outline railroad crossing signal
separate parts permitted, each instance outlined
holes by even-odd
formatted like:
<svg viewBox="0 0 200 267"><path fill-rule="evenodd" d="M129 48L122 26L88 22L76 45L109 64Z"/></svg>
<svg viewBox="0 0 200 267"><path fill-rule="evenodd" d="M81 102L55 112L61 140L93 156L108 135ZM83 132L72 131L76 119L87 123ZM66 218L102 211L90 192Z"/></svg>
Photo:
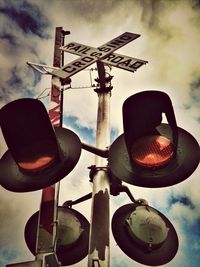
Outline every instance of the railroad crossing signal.
<svg viewBox="0 0 200 267"><path fill-rule="evenodd" d="M3 155L0 161L0 168L1 172L0 177L0 181L2 186L11 191L18 192L25 192L37 190L44 188L57 182L70 173L77 163L79 159L81 151L81 143L79 137L71 131L57 126L54 131L47 112L41 101L34 99L25 98L13 101L4 106L0 111L1 123L1 127L3 135L8 147L8 151Z"/></svg>
<svg viewBox="0 0 200 267"><path fill-rule="evenodd" d="M133 68L134 70L137 69L137 64L140 66L148 62L145 61L141 61L138 63L134 58L130 58L123 60L122 64L115 64L119 61L125 56L111 54L116 50L139 37L140 35L134 33L126 32L116 38L97 48L86 46L83 47L82 45L75 43L71 43L61 48L62 50L75 53L75 51L82 56L81 57L69 63L61 68L57 70L53 70L52 74L62 79L68 78L89 66L95 62L99 60L104 60L110 64L114 64L121 67L126 65L129 69ZM110 55L110 57L107 56ZM127 62L124 61L127 60ZM133 62L130 61L133 60Z"/></svg>
<svg viewBox="0 0 200 267"><path fill-rule="evenodd" d="M110 147L108 161L112 173L121 180L134 185L145 187L164 187L176 184L183 181L191 175L197 167L199 163L200 153L199 145L193 136L182 128L177 127L174 113L170 98L166 93L157 91L145 91L131 96L124 102L123 109L123 113L124 133L116 139ZM162 113L165 113L169 124L162 124Z"/></svg>
<svg viewBox="0 0 200 267"><path fill-rule="evenodd" d="M103 183L96 183L93 206L94 213L91 226L97 225L95 232L92 227L90 240L92 245L89 251L89 266L100 265L100 260L107 265L109 259L104 253L107 248L109 253L108 209L109 194L107 189L109 185L108 176L113 174L121 180L134 185L150 187L159 187L168 186L183 181L195 170L199 162L199 147L195 139L186 131L177 127L173 110L170 99L165 93L157 91L148 91L133 95L125 101L123 109L124 125L124 134L117 138L109 149L108 166L95 171L104 179L105 197L100 197ZM9 148L0 161L0 168L2 173L0 177L1 184L8 190L20 192L31 191L43 188L55 183L66 176L74 167L78 161L81 149L80 139L73 132L58 127L53 131L42 107L37 100L23 99L12 102L1 109L1 121L2 131ZM145 204L134 203L122 207L114 214L112 224L113 234L120 248L131 258L144 264L156 265L165 264L174 257L178 248L178 240L175 230L166 217L154 209ZM52 72L54 79L67 79L96 61L100 65L104 63L133 72L148 61L127 57L113 52L133 40L140 35L126 32L102 46L95 48L76 43L72 43L61 47L61 50L80 55L80 58ZM89 224L85 218L71 208L59 207L58 212L59 223L58 228L58 240L56 250L58 258L62 265L73 264L87 255L88 247ZM25 231L25 238L28 246L32 253L35 253L37 224L39 214L35 213L28 221ZM99 236L99 225L97 212L99 208L104 216L101 225L102 229L100 239L94 244L95 237ZM51 267L58 263L54 253L47 258L47 262ZM161 124L161 115L163 111L167 114L168 124ZM44 244L48 239L48 227L44 231L44 239L41 239ZM105 85L106 77L100 77L100 86ZM29 266L40 266L41 261L35 261L35 265L30 262ZM105 102L101 102L101 112L105 112ZM95 258L93 253L97 247L98 257ZM107 122L102 133L106 135ZM20 116L20 128L17 122ZM35 104L41 107L34 109ZM106 200L102 207L102 199ZM102 121L99 119L98 128ZM141 225L145 227L145 234ZM99 254L102 250L101 259ZM39 129L36 134L35 129Z"/></svg>

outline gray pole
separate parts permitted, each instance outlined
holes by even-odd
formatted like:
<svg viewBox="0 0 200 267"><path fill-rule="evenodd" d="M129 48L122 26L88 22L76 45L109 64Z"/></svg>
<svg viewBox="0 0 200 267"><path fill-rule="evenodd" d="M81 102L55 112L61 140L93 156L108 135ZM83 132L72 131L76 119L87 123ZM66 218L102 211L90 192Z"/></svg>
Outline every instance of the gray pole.
<svg viewBox="0 0 200 267"><path fill-rule="evenodd" d="M109 220L109 201L110 189L109 178L107 170L107 159L97 156L95 158L95 164L96 164L93 175L93 182L92 205L91 223L90 236L89 251L88 260L88 267L109 267L110 260L109 243L109 227L110 229ZM96 147L101 149L105 149L109 145L110 135L110 88L105 86L105 71L104 66L102 62L98 62L97 65L98 69L99 77L100 88L96 90L98 97L97 129L96 130Z"/></svg>

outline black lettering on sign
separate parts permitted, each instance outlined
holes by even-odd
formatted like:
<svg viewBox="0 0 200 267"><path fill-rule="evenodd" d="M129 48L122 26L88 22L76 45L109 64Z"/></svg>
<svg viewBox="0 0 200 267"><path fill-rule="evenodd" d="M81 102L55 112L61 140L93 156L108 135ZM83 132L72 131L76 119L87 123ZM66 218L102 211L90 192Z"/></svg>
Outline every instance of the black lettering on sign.
<svg viewBox="0 0 200 267"><path fill-rule="evenodd" d="M97 58L101 57L102 53L94 52L93 52L89 55L92 56L97 57Z"/></svg>
<svg viewBox="0 0 200 267"><path fill-rule="evenodd" d="M120 62L120 65L124 65L128 67L131 62L131 59L130 59Z"/></svg>
<svg viewBox="0 0 200 267"><path fill-rule="evenodd" d="M109 44L107 45L113 48L115 48L119 46L124 43L122 40L117 39L113 41Z"/></svg>
<svg viewBox="0 0 200 267"><path fill-rule="evenodd" d="M112 54L110 54L104 58L106 59L104 60L111 61L114 57L115 59L115 55L111 53Z"/></svg>
<svg viewBox="0 0 200 267"><path fill-rule="evenodd" d="M82 58L81 59L81 60L88 63L94 60L94 58L88 57L84 57Z"/></svg>
<svg viewBox="0 0 200 267"><path fill-rule="evenodd" d="M114 54L111 54L105 58L105 60L113 63L121 63L119 62L125 58L123 56L119 56Z"/></svg>
<svg viewBox="0 0 200 267"><path fill-rule="evenodd" d="M119 38L126 41L132 39L132 37L128 35L123 35Z"/></svg>
<svg viewBox="0 0 200 267"><path fill-rule="evenodd" d="M122 45L123 43L124 45L124 41L132 40L132 36L128 35L123 35L120 37L115 39L108 44L106 45L113 48L115 48Z"/></svg>
<svg viewBox="0 0 200 267"><path fill-rule="evenodd" d="M115 58L110 61L114 63L119 63L120 61L124 59L124 57L120 56L116 56Z"/></svg>
<svg viewBox="0 0 200 267"><path fill-rule="evenodd" d="M81 54L87 54L87 52L91 49L87 47L85 47L83 48L79 51Z"/></svg>
<svg viewBox="0 0 200 267"><path fill-rule="evenodd" d="M77 51L81 48L80 44L79 46L76 46L70 49L71 50Z"/></svg>
<svg viewBox="0 0 200 267"><path fill-rule="evenodd" d="M80 67L84 66L85 64L84 63L80 61L77 61L73 63L73 65L79 68Z"/></svg>
<svg viewBox="0 0 200 267"><path fill-rule="evenodd" d="M132 68L136 69L143 65L145 63L138 61L137 61L131 65L130 64L130 68Z"/></svg>
<svg viewBox="0 0 200 267"><path fill-rule="evenodd" d="M104 52L108 52L112 49L108 47L101 47L96 49L100 50L98 51Z"/></svg>
<svg viewBox="0 0 200 267"><path fill-rule="evenodd" d="M74 43L70 43L66 45L65 44L64 48L69 49L75 46L75 44Z"/></svg>
<svg viewBox="0 0 200 267"><path fill-rule="evenodd" d="M63 68L64 71L68 73L71 73L77 69L71 66L65 66L67 67Z"/></svg>

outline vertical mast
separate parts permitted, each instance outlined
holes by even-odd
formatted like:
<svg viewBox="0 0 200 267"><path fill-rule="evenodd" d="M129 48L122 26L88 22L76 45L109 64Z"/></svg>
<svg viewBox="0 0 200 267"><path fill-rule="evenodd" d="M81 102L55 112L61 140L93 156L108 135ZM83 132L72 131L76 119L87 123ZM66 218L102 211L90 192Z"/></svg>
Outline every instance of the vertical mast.
<svg viewBox="0 0 200 267"><path fill-rule="evenodd" d="M96 156L95 161L95 169L93 177L93 183L92 206L91 222L90 237L89 252L88 261L88 267L96 267L94 266L108 267L109 265L110 252L109 251L109 227L110 229L109 220L110 214L109 207L109 202L110 188L108 172L107 167L107 160L101 157ZM102 149L103 149L109 145L110 133L110 88L106 87L105 76L105 70L103 62L97 62L97 64L99 79L98 79L100 86L96 91L98 95L98 107L97 118L96 141L96 147Z"/></svg>

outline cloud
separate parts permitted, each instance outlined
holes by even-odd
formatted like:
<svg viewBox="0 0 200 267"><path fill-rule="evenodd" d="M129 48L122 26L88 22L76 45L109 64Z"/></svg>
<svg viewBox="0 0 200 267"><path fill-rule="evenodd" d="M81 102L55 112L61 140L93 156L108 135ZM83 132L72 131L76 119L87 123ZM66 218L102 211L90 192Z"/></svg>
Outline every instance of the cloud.
<svg viewBox="0 0 200 267"><path fill-rule="evenodd" d="M18 28L18 30L22 30L25 34L30 33L36 35L37 35L42 38L48 38L48 34L45 33L45 29L49 26L49 21L47 17L45 17L41 10L37 7L39 6L33 4L26 1L18 1L17 5L16 2L11 0L1 4L0 11L4 16L8 17L11 22L15 24Z"/></svg>
<svg viewBox="0 0 200 267"><path fill-rule="evenodd" d="M32 69L26 65L26 61L34 61L39 63L45 59L40 59L40 49L47 51L43 48L43 44L47 46L49 39L48 31L50 24L47 18L39 8L39 7L26 1L5 1L0 3L0 14L1 12L0 20L0 39L1 51L0 56L1 64L0 71L1 75L0 86L0 106L17 98L29 96L33 97L37 92L37 85L41 79L38 75L34 73ZM44 51L42 55L45 55Z"/></svg>
<svg viewBox="0 0 200 267"><path fill-rule="evenodd" d="M0 204L1 224L0 234L1 238L0 245L0 266L2 267L9 262L15 262L32 260L33 257L27 248L25 241L23 237L24 235L24 228L26 223L31 215L33 210L37 210L39 206L39 199L40 191L29 194L22 195L24 194L7 193L9 192L1 188L1 200Z"/></svg>
<svg viewBox="0 0 200 267"><path fill-rule="evenodd" d="M191 96L194 102L199 105L200 101L199 90L200 92L200 78L199 76L196 80L191 83Z"/></svg>
<svg viewBox="0 0 200 267"><path fill-rule="evenodd" d="M77 0L76 2L72 4L70 1L67 2L69 9L74 12L77 16L81 17L86 21L90 23L96 23L97 20L101 20L102 19L101 16L103 14L109 14L111 9L113 10L120 5L120 0L118 0L104 1L104 2L103 6L102 3L98 1L87 0L85 1L81 0ZM95 13L95 17L94 15Z"/></svg>

